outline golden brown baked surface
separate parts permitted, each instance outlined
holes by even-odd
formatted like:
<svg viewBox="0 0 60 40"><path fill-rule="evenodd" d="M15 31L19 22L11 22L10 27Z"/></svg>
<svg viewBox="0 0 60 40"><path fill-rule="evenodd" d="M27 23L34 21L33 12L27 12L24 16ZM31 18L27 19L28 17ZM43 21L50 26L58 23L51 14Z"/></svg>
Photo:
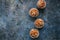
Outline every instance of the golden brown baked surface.
<svg viewBox="0 0 60 40"><path fill-rule="evenodd" d="M37 7L43 9L46 7L46 3L45 0L39 0L37 3Z"/></svg>
<svg viewBox="0 0 60 40"><path fill-rule="evenodd" d="M36 27L37 28L42 28L44 25L44 21L41 19L36 19L34 23L34 24Z"/></svg>
<svg viewBox="0 0 60 40"><path fill-rule="evenodd" d="M39 34L39 31L36 29L31 29L30 32L30 37L33 38L38 38Z"/></svg>
<svg viewBox="0 0 60 40"><path fill-rule="evenodd" d="M40 14L39 13L38 9L34 8L31 8L29 12L29 15L32 17L36 17Z"/></svg>

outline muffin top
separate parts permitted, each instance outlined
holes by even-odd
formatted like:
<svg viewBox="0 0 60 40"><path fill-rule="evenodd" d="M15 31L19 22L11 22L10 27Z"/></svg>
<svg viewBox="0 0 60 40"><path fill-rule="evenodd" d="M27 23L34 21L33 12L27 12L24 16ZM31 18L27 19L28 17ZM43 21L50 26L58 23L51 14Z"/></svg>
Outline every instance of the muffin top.
<svg viewBox="0 0 60 40"><path fill-rule="evenodd" d="M34 23L37 29L38 28L42 28L44 25L44 21L41 19L36 19Z"/></svg>
<svg viewBox="0 0 60 40"><path fill-rule="evenodd" d="M31 8L29 12L29 15L32 17L36 17L40 14L39 13L38 9L34 8Z"/></svg>
<svg viewBox="0 0 60 40"><path fill-rule="evenodd" d="M31 28L30 33L31 38L38 38L39 34L39 31L36 29L32 29Z"/></svg>

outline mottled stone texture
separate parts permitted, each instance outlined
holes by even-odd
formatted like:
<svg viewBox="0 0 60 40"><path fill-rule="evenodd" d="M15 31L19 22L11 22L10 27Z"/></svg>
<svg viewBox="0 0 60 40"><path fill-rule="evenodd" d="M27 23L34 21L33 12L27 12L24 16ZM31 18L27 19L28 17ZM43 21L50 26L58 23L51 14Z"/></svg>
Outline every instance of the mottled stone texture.
<svg viewBox="0 0 60 40"><path fill-rule="evenodd" d="M40 15L36 18L34 18L30 17L28 13L29 13L29 9L34 8L32 7L37 8L36 4L38 0L0 0L0 40L60 40L60 0L46 0L47 4L46 8L43 10L38 10L40 11ZM40 31L40 35L39 38L35 39L30 38L29 33L30 29L35 28L34 23L34 21L38 18L42 18L45 22L45 24L44 28L40 29L37 29Z"/></svg>

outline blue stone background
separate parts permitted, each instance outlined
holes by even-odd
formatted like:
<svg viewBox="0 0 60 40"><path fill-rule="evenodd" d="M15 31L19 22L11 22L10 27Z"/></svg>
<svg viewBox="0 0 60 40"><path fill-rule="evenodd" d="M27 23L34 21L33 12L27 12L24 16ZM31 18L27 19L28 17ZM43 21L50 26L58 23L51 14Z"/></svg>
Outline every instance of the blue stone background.
<svg viewBox="0 0 60 40"><path fill-rule="evenodd" d="M34 18L30 17L29 14L29 10L32 8L37 8L36 4L38 0L0 0L0 40L60 40L60 0L46 0L47 4L45 9L43 10L39 10L40 14L38 17ZM30 38L29 33L29 31L33 28L35 28L34 23L34 21L38 18L42 18L43 19L45 23L44 28L40 29L38 29L40 33L39 37L36 39L34 39Z"/></svg>

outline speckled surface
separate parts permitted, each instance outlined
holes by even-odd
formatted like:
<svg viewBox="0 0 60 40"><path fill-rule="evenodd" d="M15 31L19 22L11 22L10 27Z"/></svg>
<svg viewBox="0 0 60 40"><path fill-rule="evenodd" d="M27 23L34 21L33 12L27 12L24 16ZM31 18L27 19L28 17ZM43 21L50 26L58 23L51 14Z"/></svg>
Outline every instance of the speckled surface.
<svg viewBox="0 0 60 40"><path fill-rule="evenodd" d="M0 0L0 40L60 40L60 0L46 0L47 4L46 8L43 10L39 10L40 14L37 18L34 18L30 17L29 14L28 15L30 9L33 8L37 8L36 5L36 4L38 0ZM44 28L40 29L38 29L40 33L40 34L39 38L35 39L30 38L29 33L30 29L35 28L34 23L34 21L38 18L42 18L45 22L45 24Z"/></svg>

